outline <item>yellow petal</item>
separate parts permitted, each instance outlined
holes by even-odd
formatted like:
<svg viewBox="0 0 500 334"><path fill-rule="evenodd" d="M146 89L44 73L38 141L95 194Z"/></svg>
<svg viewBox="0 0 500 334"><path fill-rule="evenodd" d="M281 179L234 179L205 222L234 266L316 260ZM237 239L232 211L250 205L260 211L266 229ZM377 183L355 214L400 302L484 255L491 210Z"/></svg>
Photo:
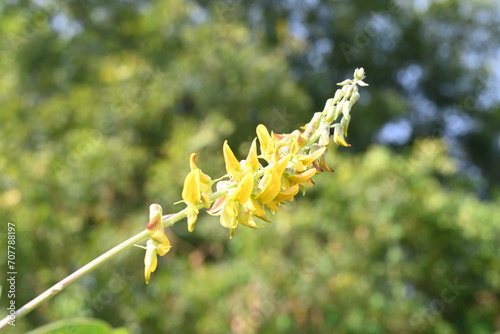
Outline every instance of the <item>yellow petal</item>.
<svg viewBox="0 0 500 334"><path fill-rule="evenodd" d="M273 200L277 196L280 191L281 185L281 177L276 170L272 169L264 175L261 181L262 185L262 191L254 197L255 199L260 201L265 204Z"/></svg>
<svg viewBox="0 0 500 334"><path fill-rule="evenodd" d="M278 194L272 202L279 203L286 201L286 200L293 201L294 196L299 192L299 185L297 184L295 184L284 191L283 191Z"/></svg>
<svg viewBox="0 0 500 334"><path fill-rule="evenodd" d="M302 162L305 166L309 166L312 162L316 160L322 155L323 155L326 150L326 147L322 147L314 152L304 156L299 157L298 160Z"/></svg>
<svg viewBox="0 0 500 334"><path fill-rule="evenodd" d="M228 144L226 139L223 146L223 151L226 168L226 171L229 173L240 169L240 164Z"/></svg>
<svg viewBox="0 0 500 334"><path fill-rule="evenodd" d="M159 256L162 256L166 254L171 248L170 241L169 243L168 237L167 239L165 235L165 241L157 246L157 251Z"/></svg>
<svg viewBox="0 0 500 334"><path fill-rule="evenodd" d="M257 200L252 198L250 198L250 200L245 203L245 205L252 214L259 217L264 216L266 213L266 211L260 207L260 206Z"/></svg>
<svg viewBox="0 0 500 334"><path fill-rule="evenodd" d="M187 217L188 231L193 233L197 219L198 214L198 210L194 211L194 210L190 211L189 210Z"/></svg>
<svg viewBox="0 0 500 334"><path fill-rule="evenodd" d="M236 202L234 201L227 201L224 207L223 214L224 215L226 215L230 217L236 217L238 214L238 206Z"/></svg>
<svg viewBox="0 0 500 334"><path fill-rule="evenodd" d="M290 152L291 152L294 154L295 154L303 147L307 144L308 140L300 133L298 135L291 145Z"/></svg>
<svg viewBox="0 0 500 334"><path fill-rule="evenodd" d="M197 203L201 200L200 187L200 173L201 173L199 169L196 169L189 172L184 182L184 187L182 193L182 197L184 201L192 203Z"/></svg>
<svg viewBox="0 0 500 334"><path fill-rule="evenodd" d="M260 166L259 162L258 161L256 143L256 139L254 139L251 145L246 161L247 166L251 167L255 172Z"/></svg>
<svg viewBox="0 0 500 334"><path fill-rule="evenodd" d="M253 219L252 215L248 210L243 207L240 210L238 217L238 222L245 226L256 229L261 228L264 226L258 226Z"/></svg>
<svg viewBox="0 0 500 334"><path fill-rule="evenodd" d="M351 145L347 143L344 137L344 129L342 125L340 124L335 124L334 128L334 132L333 139L338 145L341 145L346 147L350 147Z"/></svg>
<svg viewBox="0 0 500 334"><path fill-rule="evenodd" d="M272 139L267 129L263 124L259 124L257 127L257 135L259 140L260 146L261 155L267 156L265 155L269 154L271 153L267 151L271 148L272 143Z"/></svg>
<svg viewBox="0 0 500 334"><path fill-rule="evenodd" d="M197 169L198 169L198 168L195 162L196 156L197 156L196 153L192 153L190 157L190 169L191 171Z"/></svg>
<svg viewBox="0 0 500 334"><path fill-rule="evenodd" d="M144 275L145 273L145 278L146 284L148 284L150 280L151 273L155 271L157 267L157 249L153 241L152 240L148 240L147 242L145 259L144 260L145 270Z"/></svg>
<svg viewBox="0 0 500 334"><path fill-rule="evenodd" d="M273 211L278 211L279 209L279 208L274 201L270 201L272 202L269 202L265 204L267 208L268 208Z"/></svg>
<svg viewBox="0 0 500 334"><path fill-rule="evenodd" d="M265 204L273 200L277 196L281 189L281 178L284 171L289 161L290 161L291 155L287 155L283 157L274 165L266 167L266 171L259 185L262 190L255 198Z"/></svg>
<svg viewBox="0 0 500 334"><path fill-rule="evenodd" d="M282 157L278 162L274 168L275 170L279 175L281 177L283 173L287 166L287 165L291 158L291 155L288 154L288 155Z"/></svg>
<svg viewBox="0 0 500 334"><path fill-rule="evenodd" d="M233 200L237 201L243 204L248 200L253 190L254 180L253 182L253 177L252 173L247 173L239 183L235 191L232 195L230 199Z"/></svg>
<svg viewBox="0 0 500 334"><path fill-rule="evenodd" d="M315 169L310 169L302 173L293 175L288 175L287 177L291 184L296 184L300 183L305 182L309 179L316 174L317 170Z"/></svg>

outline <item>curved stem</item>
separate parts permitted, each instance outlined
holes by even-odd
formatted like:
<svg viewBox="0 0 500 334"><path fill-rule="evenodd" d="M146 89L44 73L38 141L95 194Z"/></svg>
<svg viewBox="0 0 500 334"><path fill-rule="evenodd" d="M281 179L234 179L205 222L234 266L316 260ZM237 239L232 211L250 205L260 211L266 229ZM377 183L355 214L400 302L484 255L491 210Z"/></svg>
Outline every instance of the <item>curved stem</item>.
<svg viewBox="0 0 500 334"><path fill-rule="evenodd" d="M0 329L4 328L10 321L19 319L21 318L45 301L51 298L66 288L78 279L92 271L135 244L141 242L149 237L149 232L145 230L123 242L101 255L73 273L62 280L17 310L13 316L8 316L0 321Z"/></svg>

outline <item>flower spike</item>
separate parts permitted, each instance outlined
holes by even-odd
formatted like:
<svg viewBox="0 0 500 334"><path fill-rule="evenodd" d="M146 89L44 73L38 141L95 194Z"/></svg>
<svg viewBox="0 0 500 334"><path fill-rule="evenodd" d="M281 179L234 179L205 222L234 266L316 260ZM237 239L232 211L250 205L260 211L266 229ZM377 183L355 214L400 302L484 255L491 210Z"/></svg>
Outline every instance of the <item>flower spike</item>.
<svg viewBox="0 0 500 334"><path fill-rule="evenodd" d="M208 208L207 213L219 217L221 226L228 229L230 239L234 236L236 228L240 225L256 229L263 227L255 224L255 217L270 223L269 212L273 214L283 205L292 201L299 192L305 193L306 187L314 185L313 176L325 171L334 172L326 163L326 155L331 142L341 146L350 147L345 138L348 134L348 127L350 123L352 107L360 98L358 86L366 86L364 68L359 68L354 71L354 77L341 82L333 97L328 99L322 112L316 112L307 124L287 134L278 134L268 130L262 123L255 128L257 137L252 142L246 159L239 161L231 149L227 141L224 141L223 148L226 175L214 180L203 172L196 164L196 153L191 154L189 162L190 171L185 178L182 193L182 201L187 207L178 213L163 216L161 206L153 203L150 208L150 219L146 228L149 233L149 239L146 244L146 253L144 261L144 272L146 283L149 283L152 273L156 270L158 262L157 256L165 255L172 247L164 231L164 225L168 222L169 226L181 219L186 218L189 232L194 230L200 209ZM260 154L256 153L258 140ZM212 185L216 185L216 192L212 191ZM265 161L263 167L259 161Z"/></svg>

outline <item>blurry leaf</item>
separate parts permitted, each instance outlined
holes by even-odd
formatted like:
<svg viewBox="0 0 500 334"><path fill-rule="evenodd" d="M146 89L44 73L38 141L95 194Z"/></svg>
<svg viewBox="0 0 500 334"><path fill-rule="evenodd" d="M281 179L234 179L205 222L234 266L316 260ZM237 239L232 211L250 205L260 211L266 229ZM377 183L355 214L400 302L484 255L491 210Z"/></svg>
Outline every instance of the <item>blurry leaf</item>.
<svg viewBox="0 0 500 334"><path fill-rule="evenodd" d="M58 321L52 323L38 328L27 333L28 334L86 334L90 333L95 334L129 334L130 332L123 328L114 329L104 321L96 319L86 318L75 318L73 319L66 319Z"/></svg>

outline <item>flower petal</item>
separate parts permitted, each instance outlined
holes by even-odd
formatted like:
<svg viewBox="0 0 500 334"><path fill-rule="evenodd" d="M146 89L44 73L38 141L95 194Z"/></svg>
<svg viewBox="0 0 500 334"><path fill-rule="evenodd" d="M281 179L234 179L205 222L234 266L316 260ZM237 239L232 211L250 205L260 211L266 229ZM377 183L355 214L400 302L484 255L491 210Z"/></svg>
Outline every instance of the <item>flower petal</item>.
<svg viewBox="0 0 500 334"><path fill-rule="evenodd" d="M227 139L224 143L223 147L223 151L226 168L226 171L229 173L240 169L240 164L228 144Z"/></svg>
<svg viewBox="0 0 500 334"><path fill-rule="evenodd" d="M271 150L273 141L267 129L263 124L259 124L257 127L257 136L259 140L260 146L261 155L265 157L271 154L270 150Z"/></svg>
<svg viewBox="0 0 500 334"><path fill-rule="evenodd" d="M277 196L280 191L281 185L281 176L273 169L266 173L261 180L262 188L261 192L255 196L255 199L260 201L265 204L273 200Z"/></svg>
<svg viewBox="0 0 500 334"><path fill-rule="evenodd" d="M295 184L283 191L278 194L272 202L279 203L286 201L286 200L293 201L294 196L299 192L299 185L297 184Z"/></svg>
<svg viewBox="0 0 500 334"><path fill-rule="evenodd" d="M334 142L338 144L346 147L350 147L351 145L346 142L344 136L344 129L342 125L337 123L337 124L334 125L334 133L333 138Z"/></svg>
<svg viewBox="0 0 500 334"><path fill-rule="evenodd" d="M260 217L265 215L266 213L267 212L263 209L261 207L256 199L250 198L245 204L246 208L254 215Z"/></svg>
<svg viewBox="0 0 500 334"><path fill-rule="evenodd" d="M302 156L297 159L302 162L305 166L309 166L312 162L316 160L322 155L323 155L326 150L326 147L321 147L321 148L307 155Z"/></svg>
<svg viewBox="0 0 500 334"><path fill-rule="evenodd" d="M201 200L200 187L200 173L201 173L199 169L195 169L190 171L186 177L184 183L184 187L182 193L182 197L184 201L192 203L197 203Z"/></svg>
<svg viewBox="0 0 500 334"><path fill-rule="evenodd" d="M316 174L317 170L313 168L314 169L310 169L302 173L293 175L288 175L287 177L291 184L296 184L300 183L305 182L309 179Z"/></svg>
<svg viewBox="0 0 500 334"><path fill-rule="evenodd" d="M252 173L247 173L239 183L235 191L231 196L230 199L233 200L237 201L243 204L248 200L253 190L254 180L253 182L253 177Z"/></svg>
<svg viewBox="0 0 500 334"><path fill-rule="evenodd" d="M150 280L151 273L155 271L157 267L157 250L156 246L152 240L148 240L147 242L145 260L144 258L145 272L144 270L146 284L148 284Z"/></svg>
<svg viewBox="0 0 500 334"><path fill-rule="evenodd" d="M247 166L251 167L255 172L260 166L257 155L256 140L257 139L254 139L251 145L246 161Z"/></svg>

